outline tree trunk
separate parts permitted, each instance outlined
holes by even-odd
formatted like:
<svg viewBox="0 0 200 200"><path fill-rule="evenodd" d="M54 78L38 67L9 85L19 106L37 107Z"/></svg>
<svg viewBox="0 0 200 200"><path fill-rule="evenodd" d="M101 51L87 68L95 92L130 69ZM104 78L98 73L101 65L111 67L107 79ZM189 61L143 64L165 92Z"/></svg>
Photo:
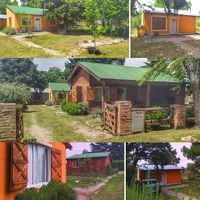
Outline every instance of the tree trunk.
<svg viewBox="0 0 200 200"><path fill-rule="evenodd" d="M195 127L199 129L200 129L200 77L196 76L194 76L196 77L192 79L192 91L193 95L194 107Z"/></svg>

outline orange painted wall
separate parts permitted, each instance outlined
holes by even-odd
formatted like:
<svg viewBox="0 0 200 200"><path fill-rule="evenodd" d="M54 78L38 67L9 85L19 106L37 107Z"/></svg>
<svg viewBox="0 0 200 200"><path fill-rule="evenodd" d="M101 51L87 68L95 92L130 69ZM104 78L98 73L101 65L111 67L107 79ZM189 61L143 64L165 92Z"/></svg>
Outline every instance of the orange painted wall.
<svg viewBox="0 0 200 200"><path fill-rule="evenodd" d="M169 170L171 171L167 171L167 184L176 184L181 183L181 174L180 170Z"/></svg>
<svg viewBox="0 0 200 200"><path fill-rule="evenodd" d="M32 22L31 26L23 26L23 28L25 28L34 29L35 27L35 19L36 17L40 17L41 19L41 27L42 31L50 31L57 30L57 29L59 25L59 22L60 21L56 20L56 24L54 25L50 25L48 20L47 20L45 16L40 16L32 15L31 18L32 18ZM11 10L7 8L6 10L7 18L7 26L9 26L9 17L11 17L12 21L12 25L10 26L16 29L18 29L22 28L21 21L21 16L20 14L16 14L11 11Z"/></svg>
<svg viewBox="0 0 200 200"><path fill-rule="evenodd" d="M171 17L175 17L176 15L157 14L145 13L144 13L143 16L143 22L145 33L146 34L151 35L155 35L153 34L157 33L160 35L166 35L170 34L170 21ZM196 17L194 16L178 16L178 22L179 26L178 30L179 34L192 34L196 32ZM166 31L152 31L151 28L151 20L152 16L166 16L167 18L167 26Z"/></svg>
<svg viewBox="0 0 200 200"><path fill-rule="evenodd" d="M10 167L11 169L10 162L11 160L10 155L11 143L7 143L3 142L1 143L0 144L0 200L15 200L15 196L18 194L23 192L23 190L14 191L10 191L9 188L10 182L9 184L10 178ZM66 183L66 148L64 143L49 143L53 146L51 147L54 148L58 149L62 151L62 182L65 183Z"/></svg>

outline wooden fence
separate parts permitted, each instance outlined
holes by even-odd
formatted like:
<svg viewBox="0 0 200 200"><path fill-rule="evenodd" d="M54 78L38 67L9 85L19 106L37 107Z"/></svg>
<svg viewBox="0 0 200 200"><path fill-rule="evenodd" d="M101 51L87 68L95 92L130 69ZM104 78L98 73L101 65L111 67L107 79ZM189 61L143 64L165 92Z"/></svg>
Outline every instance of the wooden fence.
<svg viewBox="0 0 200 200"><path fill-rule="evenodd" d="M16 139L17 141L21 141L23 139L24 135L24 129L23 114L23 108L21 107L19 108L17 108L16 111Z"/></svg>
<svg viewBox="0 0 200 200"><path fill-rule="evenodd" d="M117 107L115 105L107 104L109 103L104 103L104 128L108 131L113 134L116 134L117 132Z"/></svg>

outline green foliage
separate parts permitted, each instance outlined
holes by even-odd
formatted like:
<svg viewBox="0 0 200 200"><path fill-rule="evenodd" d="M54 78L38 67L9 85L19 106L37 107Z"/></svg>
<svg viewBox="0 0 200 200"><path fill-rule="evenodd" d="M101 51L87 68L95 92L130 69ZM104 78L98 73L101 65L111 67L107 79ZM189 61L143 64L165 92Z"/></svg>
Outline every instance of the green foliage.
<svg viewBox="0 0 200 200"><path fill-rule="evenodd" d="M107 166L106 173L104 174L108 175L112 175L114 171L113 170L112 166L109 166L108 168Z"/></svg>
<svg viewBox="0 0 200 200"><path fill-rule="evenodd" d="M165 112L152 112L150 113L146 113L145 116L145 120L158 120L167 119L168 118L168 114Z"/></svg>
<svg viewBox="0 0 200 200"><path fill-rule="evenodd" d="M45 103L46 106L52 106L54 104L50 101L48 99Z"/></svg>
<svg viewBox="0 0 200 200"><path fill-rule="evenodd" d="M6 14L6 6L9 5L18 5L18 1L16 0L11 1L13 0L1 0L0 3L0 14Z"/></svg>
<svg viewBox="0 0 200 200"><path fill-rule="evenodd" d="M133 200L131 199L138 200L165 200L165 196L161 193L155 192L157 193L154 193L151 187L152 186L146 185L142 187L137 185L132 185L134 186L127 186L126 192L127 191L126 197L127 195L127 200Z"/></svg>
<svg viewBox="0 0 200 200"><path fill-rule="evenodd" d="M16 197L16 200L36 200L40 199L40 195L36 189L34 188L29 188L31 189L26 189L22 194L18 194Z"/></svg>
<svg viewBox="0 0 200 200"><path fill-rule="evenodd" d="M113 160L112 163L112 168L115 169L120 170L118 171L123 171L124 169L124 160Z"/></svg>
<svg viewBox="0 0 200 200"><path fill-rule="evenodd" d="M137 12L136 16L134 16L134 19L132 25L133 28L138 28L141 24L141 22L142 12Z"/></svg>
<svg viewBox="0 0 200 200"><path fill-rule="evenodd" d="M79 105L81 112L82 115L88 115L89 111L88 104L84 102L81 102L77 105Z"/></svg>
<svg viewBox="0 0 200 200"><path fill-rule="evenodd" d="M103 121L104 117L104 111L101 109L97 109L95 112L95 116L100 117Z"/></svg>
<svg viewBox="0 0 200 200"><path fill-rule="evenodd" d="M75 103L64 103L66 104L62 105L62 110L66 112L70 115L81 115L81 109L79 105Z"/></svg>
<svg viewBox="0 0 200 200"><path fill-rule="evenodd" d="M63 183L59 181L51 181L46 185L41 187L39 191L33 188L27 189L21 194L17 195L16 200L74 200L76 199L76 195L73 189L68 186L68 185Z"/></svg>
<svg viewBox="0 0 200 200"><path fill-rule="evenodd" d="M6 34L9 35L15 35L16 34L16 30L14 28L10 27L4 27L2 31Z"/></svg>
<svg viewBox="0 0 200 200"><path fill-rule="evenodd" d="M188 108L186 112L186 117L189 118L193 118L194 116L194 107L192 105L190 108L189 106L189 110Z"/></svg>
<svg viewBox="0 0 200 200"><path fill-rule="evenodd" d="M29 89L24 85L18 85L14 83L0 83L0 102L3 103L12 103L23 104L23 105L27 104L29 100L31 97L31 93Z"/></svg>

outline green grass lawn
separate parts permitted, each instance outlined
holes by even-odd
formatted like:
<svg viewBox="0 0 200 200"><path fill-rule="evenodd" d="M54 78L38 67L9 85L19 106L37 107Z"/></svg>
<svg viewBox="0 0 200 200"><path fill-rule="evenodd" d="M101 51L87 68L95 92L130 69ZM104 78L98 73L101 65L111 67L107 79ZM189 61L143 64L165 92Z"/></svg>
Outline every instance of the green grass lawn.
<svg viewBox="0 0 200 200"><path fill-rule="evenodd" d="M190 197L194 197L199 198L200 196L200 178L198 179L192 179L194 180L184 182L184 184L188 184L188 186L187 187L179 188L174 189L175 192L181 192L186 194L190 196Z"/></svg>
<svg viewBox="0 0 200 200"><path fill-rule="evenodd" d="M73 187L86 188L94 185L100 183L104 178L105 180L106 176L96 176L98 177L90 176L87 177L83 176L67 176L67 181L70 186Z"/></svg>
<svg viewBox="0 0 200 200"><path fill-rule="evenodd" d="M117 174L117 175L109 180L106 185L101 188L100 189L97 193L91 196L90 200L123 200L124 198L124 174Z"/></svg>
<svg viewBox="0 0 200 200"><path fill-rule="evenodd" d="M0 36L0 57L3 58L13 58L19 57L17 58L23 57L21 58L28 57L48 57L50 56L41 50L42 49L28 47L22 44L21 44L15 40L8 36Z"/></svg>
<svg viewBox="0 0 200 200"><path fill-rule="evenodd" d="M162 57L178 57L185 56L186 54L186 52L182 49L181 48L176 46L174 43L170 42L151 42L145 43L145 39L143 38L132 37L131 44L131 57L143 57L147 58Z"/></svg>
<svg viewBox="0 0 200 200"><path fill-rule="evenodd" d="M89 35L67 35L59 34L47 33L49 34L33 36L32 38L27 38L27 40L31 41L36 44L40 45L43 47L63 52L67 54L71 51L75 49L78 53L79 58L80 57L128 57L128 41L125 41L119 44L111 45L105 45L101 46L98 48L102 53L101 55L97 56L88 54L87 51L80 48L78 48L77 43L82 41L93 40L93 37ZM103 36L96 40L98 41L105 40L107 40L111 37L105 37Z"/></svg>

